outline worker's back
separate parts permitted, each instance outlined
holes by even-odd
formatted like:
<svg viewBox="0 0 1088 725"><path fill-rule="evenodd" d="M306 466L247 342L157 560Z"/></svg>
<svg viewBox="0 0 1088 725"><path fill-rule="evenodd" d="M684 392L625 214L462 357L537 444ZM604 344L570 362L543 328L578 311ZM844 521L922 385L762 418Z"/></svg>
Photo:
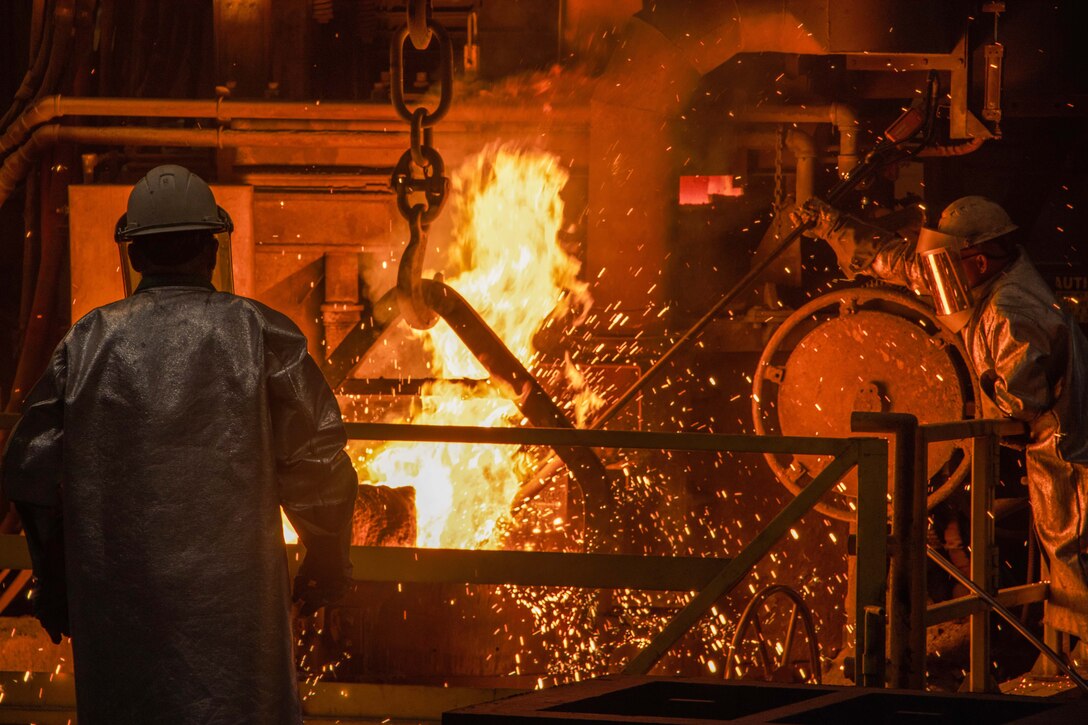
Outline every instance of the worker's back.
<svg viewBox="0 0 1088 725"><path fill-rule="evenodd" d="M294 673L287 622L288 580L282 542L272 425L264 377L276 367L277 336L294 335L279 316L245 299L196 287L164 286L143 291L121 302L94 311L76 325L65 343L64 509L70 611L81 714L116 722L184 712L191 722L239 722L239 715L250 714L253 722L295 722L275 715L296 711ZM263 712L216 712L240 692L254 690ZM280 687L260 691L277 680Z"/></svg>
<svg viewBox="0 0 1088 725"><path fill-rule="evenodd" d="M13 500L48 505L59 480L67 567L66 583L81 723L297 723L299 718L289 616L288 575L278 506L303 518L321 512L319 534L332 544L311 546L313 579L343 580L356 478L343 449L345 441L337 403L306 350L305 338L286 317L252 300L214 291L206 281L167 277L145 279L134 296L88 313L67 335L34 393L9 448L4 488ZM54 445L61 449L59 477L34 464ZM61 425L47 424L49 410L60 411Z"/></svg>

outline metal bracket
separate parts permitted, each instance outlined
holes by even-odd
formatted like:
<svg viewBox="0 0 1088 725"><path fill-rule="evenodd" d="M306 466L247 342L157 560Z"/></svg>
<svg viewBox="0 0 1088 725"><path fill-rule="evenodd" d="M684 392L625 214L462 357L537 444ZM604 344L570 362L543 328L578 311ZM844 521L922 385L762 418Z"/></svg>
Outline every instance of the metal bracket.
<svg viewBox="0 0 1088 725"><path fill-rule="evenodd" d="M875 54L849 54L846 59L847 69L854 70L893 72L938 70L950 72L950 99L949 135L951 139L993 138L993 133L967 108L969 85L968 68L968 39L966 29L950 53L919 54L905 53Z"/></svg>

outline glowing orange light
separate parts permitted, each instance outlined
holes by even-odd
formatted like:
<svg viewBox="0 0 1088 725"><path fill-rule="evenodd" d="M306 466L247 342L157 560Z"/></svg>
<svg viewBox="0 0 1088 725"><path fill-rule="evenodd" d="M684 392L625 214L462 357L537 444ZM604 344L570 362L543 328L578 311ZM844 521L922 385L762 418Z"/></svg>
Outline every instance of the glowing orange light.
<svg viewBox="0 0 1088 725"><path fill-rule="evenodd" d="M572 303L588 313L589 301L586 283L578 279L579 263L563 250L558 239L563 221L563 203L559 195L569 175L552 154L505 146L491 146L469 161L453 177L453 239L449 254L447 283L464 297L524 364L531 368L537 356L531 338L556 309ZM485 548L499 545L494 535L527 470L525 454L510 446L393 442L360 459L360 479L373 484L415 487L418 518L418 546L453 548ZM522 417L513 401L494 388L474 389L448 381L425 385L410 423L434 425L517 426ZM484 379L488 374L448 325L441 321L432 330L417 333L431 357L429 367L438 378Z"/></svg>

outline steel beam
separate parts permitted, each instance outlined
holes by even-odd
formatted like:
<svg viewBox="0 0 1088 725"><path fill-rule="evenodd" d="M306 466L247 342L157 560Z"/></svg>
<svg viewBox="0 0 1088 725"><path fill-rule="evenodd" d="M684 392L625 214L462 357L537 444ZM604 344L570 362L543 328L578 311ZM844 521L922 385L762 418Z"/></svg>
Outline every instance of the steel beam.
<svg viewBox="0 0 1088 725"><path fill-rule="evenodd" d="M772 453L816 455L835 455L843 450L844 439L788 436L759 436L595 430L552 428L535 428L447 426L371 423L345 423L349 439L379 441L392 440L401 441L561 446L668 450L728 453Z"/></svg>
<svg viewBox="0 0 1088 725"><path fill-rule="evenodd" d="M574 430L574 426L536 379L507 347L504 342L456 290L440 281L423 279L422 292L427 305L444 320L494 379L508 388L517 407L534 427L550 427ZM555 452L567 467L582 492L588 544L593 548L608 547L600 535L606 528L606 515L611 498L608 473L596 453L590 448L580 444L570 445L552 445Z"/></svg>
<svg viewBox="0 0 1088 725"><path fill-rule="evenodd" d="M374 306L373 311L352 328L336 347L326 357L322 366L322 371L331 387L336 389L344 382L385 332L400 319L399 307L396 302L395 288L382 296Z"/></svg>
<svg viewBox="0 0 1088 725"><path fill-rule="evenodd" d="M352 546L351 557L356 581L491 584L510 584L528 586L562 586L609 589L630 589L668 591L692 591L704 586L732 559L722 558L647 556L635 555L409 548L403 547L368 547ZM22 534L0 535L0 568L28 571L31 567L31 560ZM304 548L299 545L288 545L288 562L298 563Z"/></svg>
<svg viewBox="0 0 1088 725"><path fill-rule="evenodd" d="M925 432L925 440L930 443L994 435L999 437L1023 434L1027 430L1026 423L1013 419L974 419L941 423L933 423L925 424L921 427Z"/></svg>
<svg viewBox="0 0 1088 725"><path fill-rule="evenodd" d="M995 577L994 560L994 530L992 513L994 490L999 477L999 438L993 434L972 439L972 470L970 498L971 519L971 535L970 575L973 582L987 594L993 594ZM970 642L968 690L972 692L982 692L991 691L996 687L990 675L990 614L987 608L970 615Z"/></svg>
<svg viewBox="0 0 1088 725"><path fill-rule="evenodd" d="M439 722L444 712L528 692L522 689L504 688L457 687L365 683L299 682L299 688L305 722L345 718L366 718L367 722L427 721ZM74 722L76 704L74 680L70 673L0 672L0 688L4 694L0 708L0 722L31 722L45 724Z"/></svg>
<svg viewBox="0 0 1088 725"><path fill-rule="evenodd" d="M969 616L975 613L987 610L988 604L976 595L966 595L934 604L927 607L925 620L928 627ZM993 597L1005 607L1011 607L1045 601L1049 593L1049 582L1042 581L998 590Z"/></svg>
<svg viewBox="0 0 1088 725"><path fill-rule="evenodd" d="M732 560L720 558L643 556L637 555L434 549L420 549L393 547L352 547L351 557L357 579L368 581L467 583L472 584L511 584L529 586L562 586L590 588L689 591L701 588Z"/></svg>
<svg viewBox="0 0 1088 725"><path fill-rule="evenodd" d="M883 439L857 439L858 486L855 583L854 596L854 621L856 669L855 683L862 686L885 687L885 657L883 637L874 642L878 629L882 635L885 616L887 580L887 512L888 478L888 445Z"/></svg>
<svg viewBox="0 0 1088 725"><path fill-rule="evenodd" d="M925 633L923 622L925 607L925 564L926 492L924 475L927 469L919 460L918 420L915 415L900 413L872 413L854 412L851 417L851 429L856 432L884 432L893 434L895 453L892 469L892 535L894 543L889 571L888 624L888 686L895 688L923 689L925 668Z"/></svg>

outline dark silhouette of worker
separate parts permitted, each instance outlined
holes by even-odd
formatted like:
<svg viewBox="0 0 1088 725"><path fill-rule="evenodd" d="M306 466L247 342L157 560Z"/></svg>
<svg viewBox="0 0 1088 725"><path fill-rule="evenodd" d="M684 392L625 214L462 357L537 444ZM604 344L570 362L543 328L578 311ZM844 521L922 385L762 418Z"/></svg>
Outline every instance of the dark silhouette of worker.
<svg viewBox="0 0 1088 725"><path fill-rule="evenodd" d="M1088 341L1078 326L1063 309L1018 242L1018 228L1000 205L982 196L968 196L955 201L942 211L937 229L922 228L916 243L843 213L815 198L793 213L797 219L813 222L812 234L830 243L846 276L863 274L904 286L931 297L939 317L951 330L960 333L984 394L981 405L983 417L1009 417L1026 422L1031 436L1026 448L1027 479L1036 530L1050 567L1050 594L1046 615L1048 625L1081 638L1077 660L1088 638L1088 404Z"/></svg>
<svg viewBox="0 0 1088 725"><path fill-rule="evenodd" d="M227 242L233 223L201 179L180 166L159 166L136 185L115 234L142 279L131 297L93 310L75 324L57 348L44 375L30 393L3 456L3 490L22 516L36 576L35 613L54 641L71 633L80 724L165 723L301 723L292 645L291 602L280 511L282 505L306 549L292 596L306 614L341 596L350 577L349 543L357 476L344 450L345 434L337 402L307 350L306 339L287 317L255 301L215 289L211 283L220 237Z"/></svg>

